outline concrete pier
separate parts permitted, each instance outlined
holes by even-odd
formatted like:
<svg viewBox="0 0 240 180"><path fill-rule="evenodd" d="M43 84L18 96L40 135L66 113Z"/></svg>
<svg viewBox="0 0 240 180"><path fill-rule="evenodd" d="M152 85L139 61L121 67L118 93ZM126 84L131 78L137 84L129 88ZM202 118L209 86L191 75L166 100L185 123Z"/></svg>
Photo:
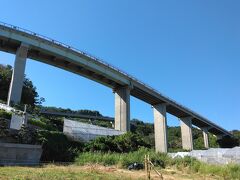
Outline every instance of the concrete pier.
<svg viewBox="0 0 240 180"><path fill-rule="evenodd" d="M26 63L28 49L28 45L24 44L21 44L16 53L16 56L13 70L11 83L10 85L7 104L10 106L12 101L14 103L19 103L21 100L22 90L24 78L24 75Z"/></svg>
<svg viewBox="0 0 240 180"><path fill-rule="evenodd" d="M207 149L209 149L209 137L208 128L202 128L203 133L204 147Z"/></svg>
<svg viewBox="0 0 240 180"><path fill-rule="evenodd" d="M190 117L180 118L181 124L181 130L182 142L182 146L184 150L193 150L193 145L192 128L192 118Z"/></svg>
<svg viewBox="0 0 240 180"><path fill-rule="evenodd" d="M155 148L156 152L167 153L168 148L167 139L167 125L166 108L166 104L161 104L153 106L154 116L154 122L155 140Z"/></svg>
<svg viewBox="0 0 240 180"><path fill-rule="evenodd" d="M115 129L121 131L125 132L130 131L130 88L128 87L123 87L116 90L115 91Z"/></svg>

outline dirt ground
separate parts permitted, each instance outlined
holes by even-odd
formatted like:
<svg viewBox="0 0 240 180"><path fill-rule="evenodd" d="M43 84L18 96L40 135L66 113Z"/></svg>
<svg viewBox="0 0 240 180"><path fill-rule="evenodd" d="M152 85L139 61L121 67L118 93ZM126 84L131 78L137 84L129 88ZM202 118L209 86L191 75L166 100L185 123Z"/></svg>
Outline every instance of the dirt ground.
<svg viewBox="0 0 240 180"><path fill-rule="evenodd" d="M93 172L95 171L103 173L108 173L123 177L129 179L143 179L145 180L147 176L145 171L144 170L136 171L131 171L124 169L120 169L114 166L110 167L108 167L97 165L90 165L86 166L79 167L79 168L85 171ZM219 177L212 175L204 176L206 175L194 174L190 174L175 170L169 169L165 169L163 170L159 170L157 171L161 173L164 180L188 180L192 179L197 180L214 180L219 179ZM153 180L157 180L161 179L159 175L153 170L151 172L151 179Z"/></svg>

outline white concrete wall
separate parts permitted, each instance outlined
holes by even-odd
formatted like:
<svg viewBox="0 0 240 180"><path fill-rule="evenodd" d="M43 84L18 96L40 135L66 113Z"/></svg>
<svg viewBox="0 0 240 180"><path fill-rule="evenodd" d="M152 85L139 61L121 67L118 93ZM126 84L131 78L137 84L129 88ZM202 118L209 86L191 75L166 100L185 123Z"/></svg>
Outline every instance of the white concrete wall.
<svg viewBox="0 0 240 180"><path fill-rule="evenodd" d="M223 165L232 163L239 164L240 164L240 147L235 147L235 148L228 149L230 148L212 148L208 150L194 150L190 152L183 152L173 153L169 153L170 156L174 158L179 157L183 157L188 156L193 157L199 160L200 161L205 162L211 164Z"/></svg>
<svg viewBox="0 0 240 180"><path fill-rule="evenodd" d="M75 140L83 141L87 142L94 139L98 137L105 136L111 136L120 135L124 134L124 132L113 129L101 127L99 126L88 124L70 120L66 119L64 119L64 125L63 132L68 136L69 136Z"/></svg>
<svg viewBox="0 0 240 180"><path fill-rule="evenodd" d="M5 104L0 103L0 109L2 109L8 112L14 112L15 111L14 108L11 107Z"/></svg>

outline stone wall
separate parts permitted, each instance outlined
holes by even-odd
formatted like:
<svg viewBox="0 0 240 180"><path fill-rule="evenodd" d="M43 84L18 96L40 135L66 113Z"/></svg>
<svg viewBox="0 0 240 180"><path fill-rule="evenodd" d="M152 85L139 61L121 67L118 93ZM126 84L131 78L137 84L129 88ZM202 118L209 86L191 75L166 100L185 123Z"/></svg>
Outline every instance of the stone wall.
<svg viewBox="0 0 240 180"><path fill-rule="evenodd" d="M37 165L39 164L42 152L42 147L39 145L35 145L19 144L1 143L0 144L0 165Z"/></svg>

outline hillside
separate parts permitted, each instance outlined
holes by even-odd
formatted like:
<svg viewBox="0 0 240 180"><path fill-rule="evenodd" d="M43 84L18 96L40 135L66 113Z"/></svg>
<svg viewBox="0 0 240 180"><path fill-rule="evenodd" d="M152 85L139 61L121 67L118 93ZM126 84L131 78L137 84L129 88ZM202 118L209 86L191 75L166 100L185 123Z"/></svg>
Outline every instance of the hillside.
<svg viewBox="0 0 240 180"><path fill-rule="evenodd" d="M41 105L45 98L40 98L37 89L34 85L32 81L25 76L23 91L22 100L22 104L16 104L15 107L23 110L24 104L28 104L28 113L35 114L39 117L36 119L32 118L29 122L35 125L47 130L62 131L63 122L62 118L54 116L45 116L39 115L40 111L50 111L67 113L88 115L95 116L102 116L101 112L90 110L75 110L53 107L45 107ZM154 145L154 137L153 124L144 123L140 120L134 119L131 122L131 131L144 137L144 139L150 143L153 148ZM5 66L0 64L0 101L7 102L7 96L12 74L12 67L9 65ZM181 149L181 132L179 127L168 127L168 133L169 145L170 149ZM193 130L194 147L197 149L203 149L203 139L201 131L195 128ZM110 123L105 121L95 120L91 122L92 123L100 126L112 128L114 126ZM212 135L210 135L210 147L217 147L216 138ZM233 132L239 140L240 139L239 130L234 130ZM77 120L83 122L90 123L88 120L81 119L77 118L72 119Z"/></svg>

